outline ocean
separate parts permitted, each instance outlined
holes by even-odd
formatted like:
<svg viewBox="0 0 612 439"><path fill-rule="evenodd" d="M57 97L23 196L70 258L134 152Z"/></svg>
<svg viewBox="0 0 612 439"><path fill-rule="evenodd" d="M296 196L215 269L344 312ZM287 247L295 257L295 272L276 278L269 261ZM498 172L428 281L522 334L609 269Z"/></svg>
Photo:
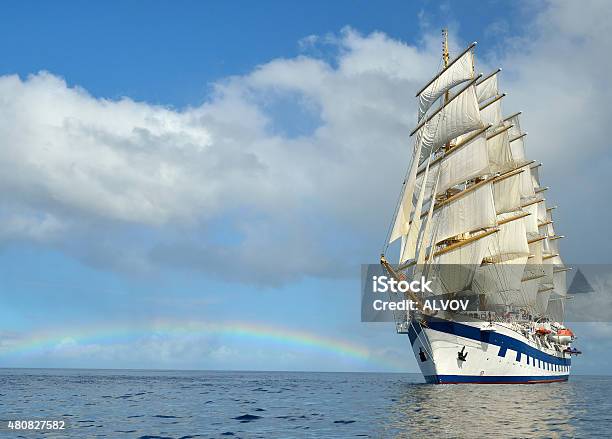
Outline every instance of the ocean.
<svg viewBox="0 0 612 439"><path fill-rule="evenodd" d="M612 433L612 376L570 376L570 382L532 385L426 385L418 374L170 371L44 369L0 369L0 438L327 438L518 437L610 437ZM66 428L60 431L18 431L8 428L8 422L19 420L63 420Z"/></svg>

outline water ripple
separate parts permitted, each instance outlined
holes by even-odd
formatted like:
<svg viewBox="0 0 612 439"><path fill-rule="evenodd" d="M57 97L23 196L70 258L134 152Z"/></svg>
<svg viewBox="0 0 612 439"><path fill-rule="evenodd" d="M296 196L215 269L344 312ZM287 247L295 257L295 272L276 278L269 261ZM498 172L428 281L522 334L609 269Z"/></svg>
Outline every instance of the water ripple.
<svg viewBox="0 0 612 439"><path fill-rule="evenodd" d="M498 385L424 385L419 375L405 374L266 373L252 372L179 372L46 370L28 371L4 369L0 371L3 419L23 419L38 412L40 419L64 419L69 427L60 434L52 431L43 435L48 438L123 437L189 439L199 437L298 437L313 438L378 437L407 438L433 436L441 438L512 437L560 438L565 437L607 437L612 423L612 377L572 377L568 383L508 386Z"/></svg>

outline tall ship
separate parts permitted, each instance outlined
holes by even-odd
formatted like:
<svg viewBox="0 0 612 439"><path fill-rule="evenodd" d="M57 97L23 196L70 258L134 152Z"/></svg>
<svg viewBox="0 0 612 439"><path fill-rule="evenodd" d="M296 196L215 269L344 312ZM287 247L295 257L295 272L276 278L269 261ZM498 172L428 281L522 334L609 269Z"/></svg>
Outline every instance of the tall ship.
<svg viewBox="0 0 612 439"><path fill-rule="evenodd" d="M566 276L568 269L560 256L559 241L564 237L555 232L553 217L554 206L547 206L545 196L549 188L540 183L541 164L529 158L526 147L526 133L521 130L521 111L506 116L502 111L503 94L498 87L499 69L485 75L475 73L475 42L451 60L449 54L447 33L444 29L441 69L417 94L418 120L411 134L413 141L412 156L381 257L383 269L397 281L423 278L431 281L433 293L412 292L391 294L398 300L410 299L416 306L414 310L394 312L396 330L407 337L427 383L545 383L569 380L573 356L581 353L571 345L577 337L563 324L565 303L567 299ZM440 299L468 298L468 309L453 312L427 309L423 305L431 296ZM390 251L399 247L399 262L391 263Z"/></svg>

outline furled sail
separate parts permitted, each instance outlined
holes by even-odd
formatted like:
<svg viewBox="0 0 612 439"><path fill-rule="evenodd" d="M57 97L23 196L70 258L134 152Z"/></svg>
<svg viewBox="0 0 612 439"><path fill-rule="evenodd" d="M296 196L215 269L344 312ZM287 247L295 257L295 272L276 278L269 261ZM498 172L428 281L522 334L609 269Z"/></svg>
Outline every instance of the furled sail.
<svg viewBox="0 0 612 439"><path fill-rule="evenodd" d="M421 120L433 103L444 94L453 87L473 78L473 55L471 49L476 45L473 43L455 60L452 62L426 86L416 95L419 101L419 114L418 119Z"/></svg>

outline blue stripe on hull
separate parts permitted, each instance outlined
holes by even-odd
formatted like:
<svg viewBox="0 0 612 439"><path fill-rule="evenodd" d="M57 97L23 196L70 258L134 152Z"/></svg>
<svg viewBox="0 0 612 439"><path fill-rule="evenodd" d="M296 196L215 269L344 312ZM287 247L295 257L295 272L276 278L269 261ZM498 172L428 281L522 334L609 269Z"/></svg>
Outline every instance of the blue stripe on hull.
<svg viewBox="0 0 612 439"><path fill-rule="evenodd" d="M546 376L481 376L475 375L471 376L453 375L430 375L424 377L427 383L434 384L455 384L462 383L485 384L526 384L545 383L567 381L568 379L568 375Z"/></svg>
<svg viewBox="0 0 612 439"><path fill-rule="evenodd" d="M531 357L548 363L560 365L571 365L571 360L550 355L531 346L526 343L509 336L495 332L487 331L481 331L479 328L453 321L427 316L427 325L430 329L490 344L500 346L499 356L505 356L507 349L511 349L517 352L517 361L520 361L521 353ZM408 334L412 344L416 338L421 329L419 324L412 324ZM416 330L411 328L416 327Z"/></svg>

